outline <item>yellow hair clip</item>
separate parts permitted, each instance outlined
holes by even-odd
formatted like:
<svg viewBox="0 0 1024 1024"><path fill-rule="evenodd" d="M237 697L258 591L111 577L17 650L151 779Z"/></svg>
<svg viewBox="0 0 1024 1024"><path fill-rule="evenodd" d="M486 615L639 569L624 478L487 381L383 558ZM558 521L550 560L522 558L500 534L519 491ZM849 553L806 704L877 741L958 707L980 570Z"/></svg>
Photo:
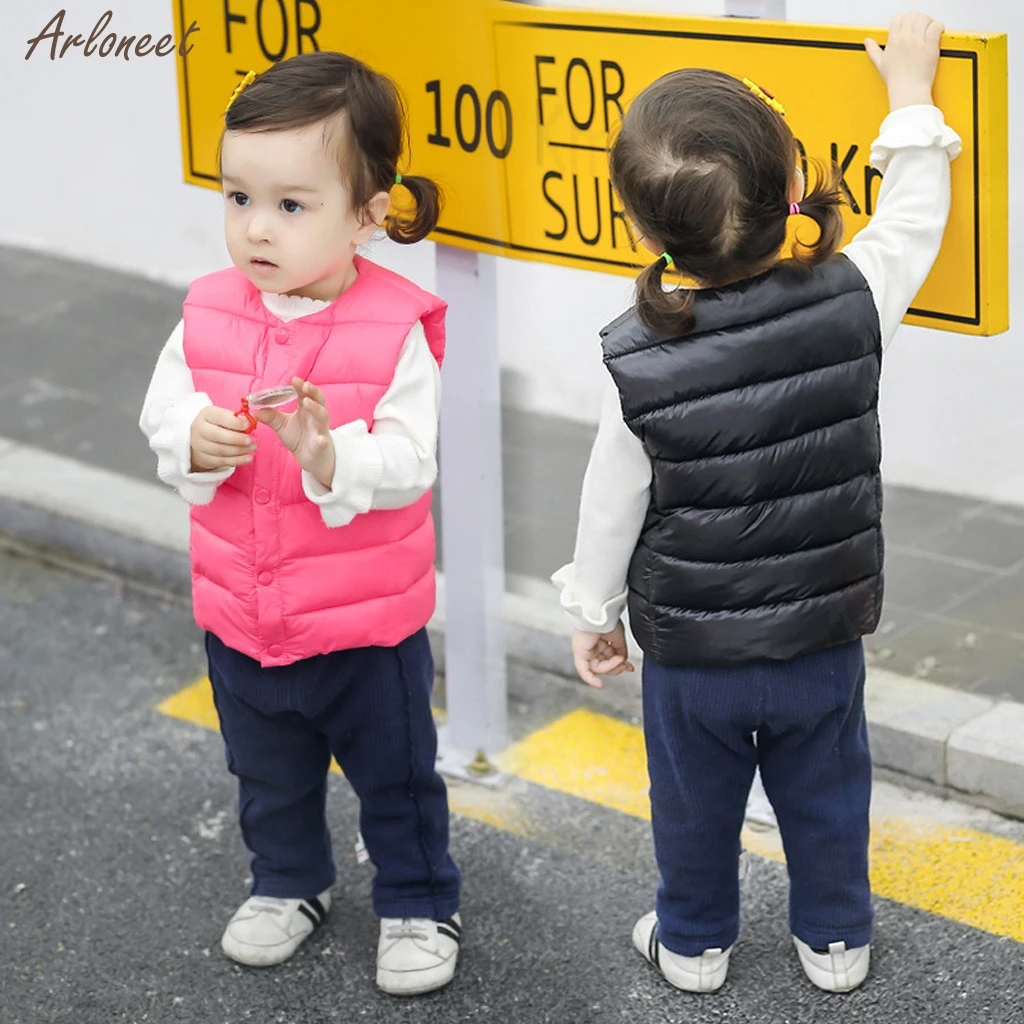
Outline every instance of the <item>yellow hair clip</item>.
<svg viewBox="0 0 1024 1024"><path fill-rule="evenodd" d="M782 116L787 115L784 106L769 93L764 90L751 80L747 78L742 78L743 84L755 95L766 103L770 107Z"/></svg>
<svg viewBox="0 0 1024 1024"><path fill-rule="evenodd" d="M256 71L250 70L241 80L234 90L225 108L225 115L227 114L235 100L244 89L253 82L256 76Z"/></svg>

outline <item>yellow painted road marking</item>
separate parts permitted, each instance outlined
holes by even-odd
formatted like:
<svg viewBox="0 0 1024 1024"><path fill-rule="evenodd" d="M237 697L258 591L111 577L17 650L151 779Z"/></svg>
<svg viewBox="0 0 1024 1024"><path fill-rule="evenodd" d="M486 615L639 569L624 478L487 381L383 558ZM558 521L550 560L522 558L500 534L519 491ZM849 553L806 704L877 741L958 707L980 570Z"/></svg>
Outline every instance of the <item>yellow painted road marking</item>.
<svg viewBox="0 0 1024 1024"><path fill-rule="evenodd" d="M1024 846L982 831L937 824L926 820L881 818L872 821L871 864L872 887L875 894L1024 943ZM647 771L642 729L580 708L534 733L505 752L498 761L503 770L540 785L650 820ZM777 833L752 832L744 830L744 847L762 856L781 862L785 861Z"/></svg>
<svg viewBox="0 0 1024 1024"><path fill-rule="evenodd" d="M535 732L496 758L497 765L504 771L548 788L606 806L630 815L650 820L646 758L642 729L580 708Z"/></svg>
<svg viewBox="0 0 1024 1024"><path fill-rule="evenodd" d="M940 823L925 818L880 816L872 819L871 864L872 888L878 896L1024 943L1024 845L984 831ZM583 709L577 709L525 738L495 759L501 769L517 778L645 820L650 820L647 770L641 728ZM529 835L528 821L499 794L480 787L448 787L452 811L515 834ZM162 702L157 710L216 731L218 723L208 682L204 679ZM744 830L744 848L770 860L785 862L778 833Z"/></svg>
<svg viewBox="0 0 1024 1024"><path fill-rule="evenodd" d="M169 716L181 719L214 731L219 731L219 719L214 705L209 681L205 678L198 681L166 699L157 706L157 710Z"/></svg>

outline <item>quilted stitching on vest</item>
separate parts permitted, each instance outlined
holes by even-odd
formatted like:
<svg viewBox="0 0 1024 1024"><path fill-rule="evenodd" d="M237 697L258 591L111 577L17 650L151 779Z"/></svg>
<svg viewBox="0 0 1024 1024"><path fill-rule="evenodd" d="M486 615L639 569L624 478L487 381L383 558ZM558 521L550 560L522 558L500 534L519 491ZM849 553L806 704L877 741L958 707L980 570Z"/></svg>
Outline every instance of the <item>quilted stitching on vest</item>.
<svg viewBox="0 0 1024 1024"><path fill-rule="evenodd" d="M783 267L745 282L695 294L695 330L680 339L656 336L630 311L602 332L605 361L620 391L624 419L652 458L653 478L649 513L629 571L631 625L646 653L665 665L730 665L766 658L783 659L860 637L877 627L882 593L880 438L877 410L881 347L877 311L864 279L850 261L839 257L810 272Z"/></svg>

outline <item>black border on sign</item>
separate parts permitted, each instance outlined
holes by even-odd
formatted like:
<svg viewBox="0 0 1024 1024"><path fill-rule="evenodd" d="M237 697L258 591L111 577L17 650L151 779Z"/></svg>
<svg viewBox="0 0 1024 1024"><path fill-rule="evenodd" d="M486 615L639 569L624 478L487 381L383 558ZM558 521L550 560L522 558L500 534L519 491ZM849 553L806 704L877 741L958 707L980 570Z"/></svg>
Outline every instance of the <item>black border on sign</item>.
<svg viewBox="0 0 1024 1024"><path fill-rule="evenodd" d="M219 177L196 171L194 164L194 145L192 135L191 108L187 56L181 58L182 66L182 76L184 87L189 171L192 177L219 183ZM186 0L178 0L179 28L182 38L184 38L185 28L185 6Z"/></svg>
<svg viewBox="0 0 1024 1024"><path fill-rule="evenodd" d="M552 30L732 42L749 42L773 45L860 51L862 44L838 42L768 38L730 33L691 32L654 29L575 25L551 22L498 21L496 25L508 27L525 27ZM973 118L974 226L974 261L975 315L968 317L911 307L907 314L924 318L978 326L981 321L979 143L978 54L972 51L942 49L940 56L970 60L972 65ZM434 233L468 241L475 241L508 251L550 256L603 266L609 266L627 269L640 269L643 265L522 245L437 226ZM192 177L219 183L219 177L195 171L187 56L182 61L189 168ZM179 30L183 39L185 30L185 0L178 0Z"/></svg>

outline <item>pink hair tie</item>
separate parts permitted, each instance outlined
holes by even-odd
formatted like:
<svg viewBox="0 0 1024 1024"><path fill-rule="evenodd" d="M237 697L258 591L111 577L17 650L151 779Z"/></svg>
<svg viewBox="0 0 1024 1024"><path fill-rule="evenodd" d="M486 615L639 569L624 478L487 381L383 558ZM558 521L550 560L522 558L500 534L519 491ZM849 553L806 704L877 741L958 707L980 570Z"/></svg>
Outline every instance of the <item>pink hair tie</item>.
<svg viewBox="0 0 1024 1024"><path fill-rule="evenodd" d="M801 209L799 203L794 202L790 204L789 209L789 216L798 215L801 213Z"/></svg>

